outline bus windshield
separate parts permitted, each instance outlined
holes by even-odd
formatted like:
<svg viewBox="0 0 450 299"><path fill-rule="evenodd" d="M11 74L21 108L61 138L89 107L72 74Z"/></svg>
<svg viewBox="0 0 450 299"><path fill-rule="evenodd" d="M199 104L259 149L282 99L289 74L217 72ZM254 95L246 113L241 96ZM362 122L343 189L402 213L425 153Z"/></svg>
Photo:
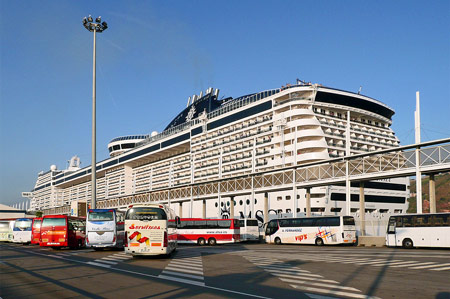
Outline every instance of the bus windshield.
<svg viewBox="0 0 450 299"><path fill-rule="evenodd" d="M164 210L160 208L150 207L136 207L128 210L125 217L126 220L139 220L143 221L148 220L167 220L167 216Z"/></svg>
<svg viewBox="0 0 450 299"><path fill-rule="evenodd" d="M42 223L42 227L63 226L66 226L66 219L64 218L44 218Z"/></svg>
<svg viewBox="0 0 450 299"><path fill-rule="evenodd" d="M0 222L0 232L9 232L10 228L9 230L9 222Z"/></svg>
<svg viewBox="0 0 450 299"><path fill-rule="evenodd" d="M31 227L32 222L31 218L30 220L18 220L15 222L15 226L14 227L19 229L22 230L26 229Z"/></svg>
<svg viewBox="0 0 450 299"><path fill-rule="evenodd" d="M35 220L33 223L33 228L40 228L41 224L42 221L40 220Z"/></svg>
<svg viewBox="0 0 450 299"><path fill-rule="evenodd" d="M88 220L91 221L112 221L114 220L114 216L113 211L98 211L94 212L89 212Z"/></svg>

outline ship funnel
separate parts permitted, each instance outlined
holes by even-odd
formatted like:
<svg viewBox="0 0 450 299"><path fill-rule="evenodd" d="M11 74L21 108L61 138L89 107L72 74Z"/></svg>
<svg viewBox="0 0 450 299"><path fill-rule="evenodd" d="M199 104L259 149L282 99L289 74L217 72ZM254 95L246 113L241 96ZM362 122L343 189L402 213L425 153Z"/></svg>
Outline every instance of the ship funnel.
<svg viewBox="0 0 450 299"><path fill-rule="evenodd" d="M203 91L201 91L199 95L199 98L202 98L203 94Z"/></svg>
<svg viewBox="0 0 450 299"><path fill-rule="evenodd" d="M219 91L219 89L216 89L214 93L214 95L216 98L217 99L218 99Z"/></svg>
<svg viewBox="0 0 450 299"><path fill-rule="evenodd" d="M206 90L206 94L211 94L213 90L214 89L210 87Z"/></svg>
<svg viewBox="0 0 450 299"><path fill-rule="evenodd" d="M191 97L189 97L187 103L187 107L189 107L191 101Z"/></svg>
<svg viewBox="0 0 450 299"><path fill-rule="evenodd" d="M193 95L192 98L192 103L196 102L198 100L198 96L197 95Z"/></svg>

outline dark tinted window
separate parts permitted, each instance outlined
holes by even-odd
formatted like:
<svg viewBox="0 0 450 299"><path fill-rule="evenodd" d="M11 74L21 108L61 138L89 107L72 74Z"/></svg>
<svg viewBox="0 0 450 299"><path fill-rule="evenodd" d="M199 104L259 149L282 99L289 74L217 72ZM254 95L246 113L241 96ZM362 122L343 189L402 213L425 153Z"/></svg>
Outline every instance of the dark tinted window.
<svg viewBox="0 0 450 299"><path fill-rule="evenodd" d="M279 222L280 227L290 227L291 225L291 221L288 219L280 219Z"/></svg>
<svg viewBox="0 0 450 299"><path fill-rule="evenodd" d="M207 228L218 228L218 221L216 220L209 220L205 223L207 223L206 226L207 224Z"/></svg>
<svg viewBox="0 0 450 299"><path fill-rule="evenodd" d="M403 219L403 226L406 227L412 227L414 226L413 221L413 217L411 216L404 216Z"/></svg>
<svg viewBox="0 0 450 299"><path fill-rule="evenodd" d="M420 215L422 216L417 216L415 224L416 227L424 227L429 226L431 225L430 220L431 222L431 218L427 215Z"/></svg>
<svg viewBox="0 0 450 299"><path fill-rule="evenodd" d="M330 226L340 226L340 218L338 217L333 217L331 218L327 218L327 225ZM349 220L353 220L353 224L354 226L354 221L352 217L348 217L351 219ZM346 224L344 220L344 225L353 225L351 224Z"/></svg>
<svg viewBox="0 0 450 299"><path fill-rule="evenodd" d="M258 220L247 220L246 223L247 221L247 226L258 226Z"/></svg>
<svg viewBox="0 0 450 299"><path fill-rule="evenodd" d="M433 225L436 226L448 226L448 215L433 215L432 217Z"/></svg>
<svg viewBox="0 0 450 299"><path fill-rule="evenodd" d="M190 228L194 228L194 221L182 221L181 224L180 228L184 228L186 229Z"/></svg>
<svg viewBox="0 0 450 299"><path fill-rule="evenodd" d="M238 219L233 219L234 227L235 229L240 227L240 224Z"/></svg>
<svg viewBox="0 0 450 299"><path fill-rule="evenodd" d="M245 225L244 220L239 220L240 227L244 227Z"/></svg>
<svg viewBox="0 0 450 299"><path fill-rule="evenodd" d="M150 207L133 207L127 211L125 218L127 220L167 220L167 216L164 210L160 208Z"/></svg>
<svg viewBox="0 0 450 299"><path fill-rule="evenodd" d="M194 224L195 228L199 229L203 229L207 228L206 225L206 221L204 220L200 221L194 221Z"/></svg>
<svg viewBox="0 0 450 299"><path fill-rule="evenodd" d="M355 221L353 217L349 216L344 216L343 219L343 225L355 225Z"/></svg>
<svg viewBox="0 0 450 299"><path fill-rule="evenodd" d="M308 219L302 219L301 227L302 226L309 227L314 226L313 224L313 220L315 219L310 218Z"/></svg>
<svg viewBox="0 0 450 299"><path fill-rule="evenodd" d="M218 221L218 226L222 228L229 228L231 225L231 220L220 220L222 221Z"/></svg>
<svg viewBox="0 0 450 299"><path fill-rule="evenodd" d="M66 219L64 218L44 218L42 223L42 227L63 226L66 226Z"/></svg>
<svg viewBox="0 0 450 299"><path fill-rule="evenodd" d="M314 222L314 226L320 226L318 227L324 226L328 226L327 219L325 218L315 218L313 224Z"/></svg>

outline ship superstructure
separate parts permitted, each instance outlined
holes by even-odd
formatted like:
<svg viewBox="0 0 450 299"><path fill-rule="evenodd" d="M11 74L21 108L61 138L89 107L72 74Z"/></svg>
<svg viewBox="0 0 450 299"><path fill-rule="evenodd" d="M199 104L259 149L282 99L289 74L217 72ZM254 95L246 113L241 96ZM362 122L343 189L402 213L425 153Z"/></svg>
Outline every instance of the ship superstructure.
<svg viewBox="0 0 450 299"><path fill-rule="evenodd" d="M298 84L251 94L235 98L219 99L219 90L211 88L188 99L187 107L172 120L163 132L146 135L123 136L112 140L108 146L111 158L97 163L97 201L190 184L234 177L339 157L400 146L399 141L391 128L393 109L378 101L363 95L313 84L298 82ZM57 198L52 204L69 205L73 201L90 199L90 166L75 171L51 172L48 182L38 181L34 189L32 201L36 210L46 208L44 197ZM387 212L406 212L409 193L408 179L366 182L366 211ZM345 210L345 186L312 187L311 194L311 207L313 212L325 214L339 214ZM294 194L291 189L269 194L271 209L280 213L304 212L305 207L305 190L299 190ZM256 194L253 199L246 195L235 197L235 217L254 215L262 204L261 194ZM228 212L226 202L211 198L206 203L208 217L221 217ZM202 216L200 203L195 203L190 207L177 209L185 216ZM172 208L178 208L181 202L171 201ZM357 212L360 206L355 202L351 212ZM357 186L352 186L352 194L358 194ZM298 204L291 204L296 199Z"/></svg>

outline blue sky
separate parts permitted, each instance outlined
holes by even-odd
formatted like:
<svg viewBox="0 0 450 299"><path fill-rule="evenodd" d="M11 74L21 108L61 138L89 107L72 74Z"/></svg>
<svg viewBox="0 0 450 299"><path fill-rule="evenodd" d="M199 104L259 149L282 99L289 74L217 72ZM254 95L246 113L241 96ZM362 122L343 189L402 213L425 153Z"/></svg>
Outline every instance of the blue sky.
<svg viewBox="0 0 450 299"><path fill-rule="evenodd" d="M85 30L80 20L86 15L101 16L110 26L97 40L97 160L108 158L107 143L115 137L133 134L147 134L155 130L160 131L185 107L188 97L210 87L219 88L221 96L238 96L294 83L296 78L332 87L356 92L362 85L362 93L385 103L395 110L393 128L403 145L414 144L415 91L421 92L422 141L450 138L450 1L141 1L12 1L0 0L0 135L1 139L0 182L0 203L11 204L23 201L20 192L32 190L39 171L47 171L52 163L64 170L73 154L80 156L83 167L91 164L92 43L92 34Z"/></svg>

